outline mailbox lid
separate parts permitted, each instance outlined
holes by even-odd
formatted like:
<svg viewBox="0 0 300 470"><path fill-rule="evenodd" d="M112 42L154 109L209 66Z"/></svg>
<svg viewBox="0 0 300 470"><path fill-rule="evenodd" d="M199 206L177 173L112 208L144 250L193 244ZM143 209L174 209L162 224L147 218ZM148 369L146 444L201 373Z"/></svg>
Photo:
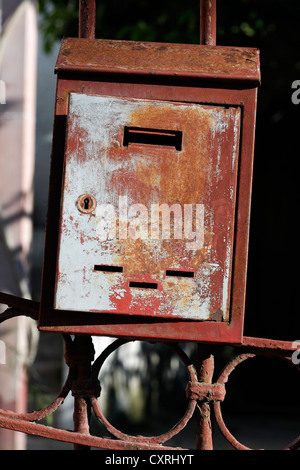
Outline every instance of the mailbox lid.
<svg viewBox="0 0 300 470"><path fill-rule="evenodd" d="M73 310L207 320L229 321L230 277L234 229L236 184L240 126L240 107L210 106L193 103L169 102L71 94L65 162L55 305L57 310ZM162 239L161 235L153 241L150 235L141 240L113 236L112 240L104 241L99 236L100 213L81 212L75 203L82 194L91 194L99 206L109 204L119 213L126 197L126 211L138 203L150 214L152 205L167 204L169 209L175 204L182 209L188 207L204 212L204 238L200 246L190 246L191 237ZM182 133L182 148L176 145L146 144L125 142L125 129L150 133L152 128L156 132L159 126L159 133ZM122 272L99 271L99 266L123 268ZM155 290L144 289L143 282L156 286ZM180 271L178 278L174 276L174 271ZM194 273L192 280L187 273Z"/></svg>
<svg viewBox="0 0 300 470"><path fill-rule="evenodd" d="M129 41L120 41L79 38L67 38L63 40L55 69L57 73L94 73L159 76L194 78L214 80L224 80L232 82L249 82L256 87L260 82L259 51L255 48L246 48L222 46L204 46L193 44L178 44Z"/></svg>

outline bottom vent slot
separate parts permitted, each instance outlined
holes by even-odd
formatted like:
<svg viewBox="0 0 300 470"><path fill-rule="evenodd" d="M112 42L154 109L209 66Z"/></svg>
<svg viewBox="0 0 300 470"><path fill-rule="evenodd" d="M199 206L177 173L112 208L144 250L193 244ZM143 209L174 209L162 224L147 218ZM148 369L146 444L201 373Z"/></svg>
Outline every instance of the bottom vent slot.
<svg viewBox="0 0 300 470"><path fill-rule="evenodd" d="M166 275L169 276L182 277L186 277L193 278L194 276L194 272L192 271L188 271L170 270L166 270Z"/></svg>
<svg viewBox="0 0 300 470"><path fill-rule="evenodd" d="M119 266L100 265L95 265L94 268L95 271L108 272L123 272L123 267Z"/></svg>
<svg viewBox="0 0 300 470"><path fill-rule="evenodd" d="M158 284L156 283L140 282L133 281L129 282L129 287L139 288L148 289L156 289L158 288Z"/></svg>

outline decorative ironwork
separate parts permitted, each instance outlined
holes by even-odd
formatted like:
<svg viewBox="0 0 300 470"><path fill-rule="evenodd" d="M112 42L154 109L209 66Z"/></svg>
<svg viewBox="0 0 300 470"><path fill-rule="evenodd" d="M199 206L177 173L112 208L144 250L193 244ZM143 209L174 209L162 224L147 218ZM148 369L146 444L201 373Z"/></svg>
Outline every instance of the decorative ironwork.
<svg viewBox="0 0 300 470"><path fill-rule="evenodd" d="M65 442L73 443L75 449L91 447L114 450L187 450L182 448L176 448L165 445L171 438L182 431L194 416L197 420L198 428L197 449L213 449L213 443L211 425L211 407L213 407L215 420L221 432L234 449L249 450L249 448L238 441L227 428L222 415L221 404L226 396L226 386L231 374L240 363L257 356L280 357L291 363L292 344L288 342L279 342L246 337L240 353L226 365L216 381L212 382L214 371L214 355L206 353L208 347L199 345L199 352L198 363L194 364L179 345L172 343L163 343L177 355L188 371L188 382L186 388L188 404L185 414L170 430L160 435L147 437L129 435L117 429L106 419L97 400L101 393L101 385L98 378L102 367L107 358L121 346L131 340L118 339L112 343L94 360L95 353L92 338L84 335L72 337L67 334L62 336L65 344L65 361L69 368L69 372L65 384L55 400L44 409L27 413L18 414L8 410L0 410L0 427ZM50 427L37 423L61 407L70 392L74 397L74 432ZM37 320L38 303L26 300L22 300L6 294L0 294L0 302L7 304L9 308L0 315L0 323L15 316L25 315ZM100 421L112 439L90 435L89 422L90 411ZM295 450L300 447L300 436L283 449ZM300 365L294 365L299 370Z"/></svg>

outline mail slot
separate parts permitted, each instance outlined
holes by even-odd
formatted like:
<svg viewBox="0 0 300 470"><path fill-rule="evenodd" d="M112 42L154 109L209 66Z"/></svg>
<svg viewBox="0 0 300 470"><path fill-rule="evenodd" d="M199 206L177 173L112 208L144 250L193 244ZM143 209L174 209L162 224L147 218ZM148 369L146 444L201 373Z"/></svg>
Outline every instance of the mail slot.
<svg viewBox="0 0 300 470"><path fill-rule="evenodd" d="M70 38L63 41L56 66L57 89L42 289L39 326L40 330L165 340L199 341L240 343L243 331L251 187L257 88L260 81L258 51L254 49Z"/></svg>

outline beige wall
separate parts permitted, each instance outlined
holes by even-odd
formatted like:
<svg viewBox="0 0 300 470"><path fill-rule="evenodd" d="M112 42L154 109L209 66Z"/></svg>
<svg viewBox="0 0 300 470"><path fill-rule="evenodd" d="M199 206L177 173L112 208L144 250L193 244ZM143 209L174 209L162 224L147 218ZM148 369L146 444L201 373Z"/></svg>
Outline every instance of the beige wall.
<svg viewBox="0 0 300 470"><path fill-rule="evenodd" d="M0 79L5 85L6 96L5 103L0 105L0 273L0 291L24 297L30 298L30 254L32 238L33 186L35 147L36 77L37 23L35 1L24 1L11 15L4 24L0 45ZM3 323L0 329L0 339L5 346L5 364L0 364L0 407L20 412L27 411L26 396L27 392L26 381L26 367L30 346L30 339L33 323L30 319L20 317ZM23 449L26 445L26 436L22 434L0 429L0 449ZM1 306L3 311L6 306Z"/></svg>

